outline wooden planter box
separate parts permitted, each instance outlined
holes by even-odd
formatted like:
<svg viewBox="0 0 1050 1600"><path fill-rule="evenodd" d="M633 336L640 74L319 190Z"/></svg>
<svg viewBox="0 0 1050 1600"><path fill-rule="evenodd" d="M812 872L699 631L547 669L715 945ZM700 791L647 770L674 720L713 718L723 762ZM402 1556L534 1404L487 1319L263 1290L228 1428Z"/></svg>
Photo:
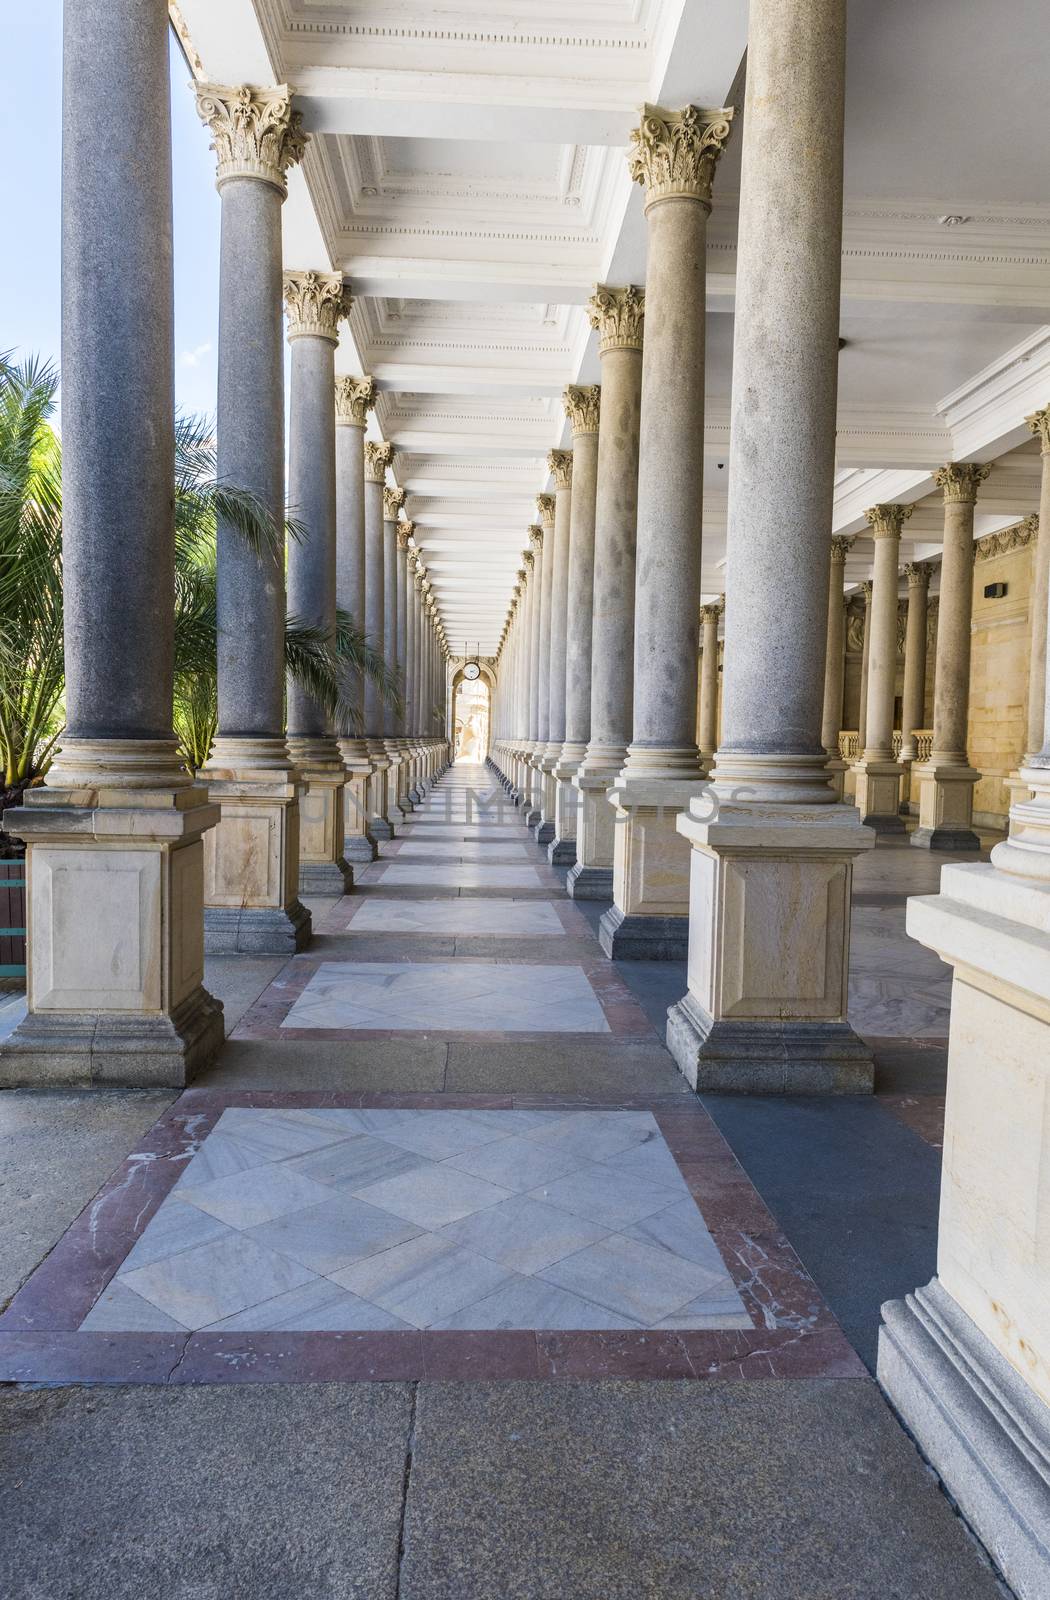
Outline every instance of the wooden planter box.
<svg viewBox="0 0 1050 1600"><path fill-rule="evenodd" d="M0 979L26 977L26 861L17 859L2 859L0 863Z"/></svg>

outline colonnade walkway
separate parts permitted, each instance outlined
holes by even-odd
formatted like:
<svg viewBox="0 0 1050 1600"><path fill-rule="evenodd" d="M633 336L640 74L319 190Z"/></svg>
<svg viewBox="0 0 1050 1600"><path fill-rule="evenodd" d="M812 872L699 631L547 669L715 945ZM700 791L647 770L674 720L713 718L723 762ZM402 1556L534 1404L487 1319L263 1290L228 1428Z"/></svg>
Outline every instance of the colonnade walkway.
<svg viewBox="0 0 1050 1600"><path fill-rule="evenodd" d="M316 939L294 959L219 958L207 978L226 1003L229 1040L218 1064L185 1093L6 1096L8 1186L21 1221L3 1262L0 1360L9 1464L18 1487L0 1557L0 1591L14 1600L56 1591L57 1574L80 1600L156 1594L380 1600L694 1600L698 1596L982 1600L1004 1591L882 1398L871 1374L880 1301L929 1278L933 1263L947 982L938 962L900 939L902 897L937 869L924 854L881 847L860 869L855 917L856 1025L875 1041L880 1073L875 1098L759 1100L692 1096L662 1045L662 1014L685 983L680 965L607 962L594 935L596 909L575 905L487 769L453 766L341 900L313 903Z"/></svg>

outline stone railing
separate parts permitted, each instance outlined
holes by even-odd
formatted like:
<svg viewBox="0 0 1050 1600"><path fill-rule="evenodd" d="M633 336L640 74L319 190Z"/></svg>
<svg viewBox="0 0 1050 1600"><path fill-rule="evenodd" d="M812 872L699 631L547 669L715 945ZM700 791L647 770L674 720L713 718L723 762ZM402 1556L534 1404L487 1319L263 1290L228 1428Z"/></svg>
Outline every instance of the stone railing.
<svg viewBox="0 0 1050 1600"><path fill-rule="evenodd" d="M839 747L840 757L847 762L855 762L859 756L859 731L853 730L851 731L841 731L839 737Z"/></svg>
<svg viewBox="0 0 1050 1600"><path fill-rule="evenodd" d="M839 737L839 750L841 758L849 763L859 760L859 733L855 730L843 730ZM917 758L920 762L929 760L932 743L932 730L914 730L917 749ZM892 749L894 760L899 759L904 736L900 730L894 730L892 737Z"/></svg>
<svg viewBox="0 0 1050 1600"><path fill-rule="evenodd" d="M914 735L916 747L916 758L919 763L927 762L931 759L933 734L932 730L914 730Z"/></svg>

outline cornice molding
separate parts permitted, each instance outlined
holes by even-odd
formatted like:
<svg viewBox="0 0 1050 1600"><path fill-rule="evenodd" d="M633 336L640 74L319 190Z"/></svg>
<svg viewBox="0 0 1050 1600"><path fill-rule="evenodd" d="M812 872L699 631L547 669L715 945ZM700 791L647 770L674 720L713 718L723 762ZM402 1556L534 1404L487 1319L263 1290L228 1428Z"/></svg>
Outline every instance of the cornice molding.
<svg viewBox="0 0 1050 1600"><path fill-rule="evenodd" d="M1026 548L1038 537L1039 527L1039 518L1037 514L1031 514L1012 527L985 536L975 542L975 561L983 561Z"/></svg>

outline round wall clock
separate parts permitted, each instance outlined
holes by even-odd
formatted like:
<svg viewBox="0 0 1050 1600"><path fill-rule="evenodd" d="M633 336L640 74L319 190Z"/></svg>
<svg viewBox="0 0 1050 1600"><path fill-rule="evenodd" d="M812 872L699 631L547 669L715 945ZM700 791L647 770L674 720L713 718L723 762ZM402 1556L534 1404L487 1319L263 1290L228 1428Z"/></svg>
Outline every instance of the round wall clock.
<svg viewBox="0 0 1050 1600"><path fill-rule="evenodd" d="M472 682L480 677L480 665L475 661L468 661L464 668L464 677Z"/></svg>

